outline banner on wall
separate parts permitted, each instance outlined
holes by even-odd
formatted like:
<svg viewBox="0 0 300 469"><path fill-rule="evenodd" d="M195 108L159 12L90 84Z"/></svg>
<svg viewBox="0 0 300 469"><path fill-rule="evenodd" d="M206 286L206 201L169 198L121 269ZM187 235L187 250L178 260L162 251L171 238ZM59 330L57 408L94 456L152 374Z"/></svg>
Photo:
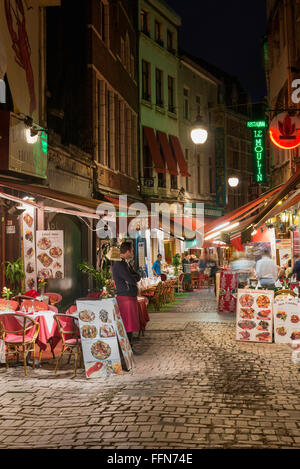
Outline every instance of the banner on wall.
<svg viewBox="0 0 300 469"><path fill-rule="evenodd" d="M36 257L35 234L35 208L28 205L26 209L22 215L22 230L23 246L24 260L25 282L25 291L33 289L37 290L37 280Z"/></svg>
<svg viewBox="0 0 300 469"><path fill-rule="evenodd" d="M120 351L121 351L127 370L129 370L135 366L132 350L126 333L116 300L112 299L96 300L76 300L77 307L82 348L84 363L87 378L105 377L122 374L122 369Z"/></svg>
<svg viewBox="0 0 300 469"><path fill-rule="evenodd" d="M47 231L36 231L36 240L37 262L37 274L38 278L51 279L53 278L58 279L64 279L64 234L63 230L49 230Z"/></svg>
<svg viewBox="0 0 300 469"><path fill-rule="evenodd" d="M139 267L145 268L145 243L143 242L139 242L138 245L138 261Z"/></svg>
<svg viewBox="0 0 300 469"><path fill-rule="evenodd" d="M251 290L239 289L237 297L236 330L236 340L244 342L258 342L271 343L272 341L273 329L273 314L274 292L269 290Z"/></svg>

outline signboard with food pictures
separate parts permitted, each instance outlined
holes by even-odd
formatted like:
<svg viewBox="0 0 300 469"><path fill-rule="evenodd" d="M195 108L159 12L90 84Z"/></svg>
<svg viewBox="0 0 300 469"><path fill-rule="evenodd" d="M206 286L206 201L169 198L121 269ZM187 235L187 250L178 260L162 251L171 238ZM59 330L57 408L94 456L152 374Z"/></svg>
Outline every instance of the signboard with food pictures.
<svg viewBox="0 0 300 469"><path fill-rule="evenodd" d="M64 279L64 236L63 230L50 230L48 231L36 231L36 240L37 262L37 274L38 278L51 279Z"/></svg>
<svg viewBox="0 0 300 469"><path fill-rule="evenodd" d="M224 271L220 273L219 301L218 302L218 313L235 313L236 309L236 302L238 283L238 274L230 271Z"/></svg>
<svg viewBox="0 0 300 469"><path fill-rule="evenodd" d="M237 299L236 332L236 340L244 342L256 342L271 343L272 341L273 327L273 312L274 292L269 290L257 290L239 289Z"/></svg>
<svg viewBox="0 0 300 469"><path fill-rule="evenodd" d="M77 311L79 322L83 355L86 373L87 378L105 377L122 374L122 368L118 342L119 341L121 349L127 369L131 369L134 364L131 347L115 300L113 299L93 300L77 300Z"/></svg>
<svg viewBox="0 0 300 469"><path fill-rule="evenodd" d="M274 304L274 333L275 343L284 344L291 343L292 340L300 340L300 304L297 297L289 296L285 298L275 299Z"/></svg>
<svg viewBox="0 0 300 469"><path fill-rule="evenodd" d="M28 205L26 209L22 215L22 229L23 245L24 259L25 281L25 290L27 291L33 289L37 290L37 280L36 259L35 236L35 208Z"/></svg>

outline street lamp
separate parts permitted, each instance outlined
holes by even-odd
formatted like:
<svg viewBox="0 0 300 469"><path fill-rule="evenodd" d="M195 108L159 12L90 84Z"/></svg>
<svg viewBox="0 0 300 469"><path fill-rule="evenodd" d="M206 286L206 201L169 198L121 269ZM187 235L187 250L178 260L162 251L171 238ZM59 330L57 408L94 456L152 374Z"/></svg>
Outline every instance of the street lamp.
<svg viewBox="0 0 300 469"><path fill-rule="evenodd" d="M237 187L239 184L239 178L235 176L231 176L230 178L229 176L228 182L229 186L233 188Z"/></svg>
<svg viewBox="0 0 300 469"><path fill-rule="evenodd" d="M198 115L191 131L191 138L194 144L204 144L206 141L208 137L208 132L206 127L201 116L199 115Z"/></svg>

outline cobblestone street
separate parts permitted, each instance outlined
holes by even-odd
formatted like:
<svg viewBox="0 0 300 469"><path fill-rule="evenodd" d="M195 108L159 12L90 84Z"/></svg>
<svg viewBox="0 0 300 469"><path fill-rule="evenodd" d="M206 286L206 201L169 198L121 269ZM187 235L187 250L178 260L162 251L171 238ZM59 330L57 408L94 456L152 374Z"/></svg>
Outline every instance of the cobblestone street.
<svg viewBox="0 0 300 469"><path fill-rule="evenodd" d="M44 363L40 369L30 370L25 378L22 365L6 370L3 364L0 369L0 448L135 448L163 449L198 448L300 448L300 392L298 367L291 362L291 351L286 345L239 343L235 341L235 318L217 315L213 292L193 292L192 294L170 313L151 313L151 321L144 336L134 342L137 366L134 370L106 380L102 379L86 380L83 370L79 370L77 377L72 379L72 365L63 364L57 375L53 373L55 361Z"/></svg>

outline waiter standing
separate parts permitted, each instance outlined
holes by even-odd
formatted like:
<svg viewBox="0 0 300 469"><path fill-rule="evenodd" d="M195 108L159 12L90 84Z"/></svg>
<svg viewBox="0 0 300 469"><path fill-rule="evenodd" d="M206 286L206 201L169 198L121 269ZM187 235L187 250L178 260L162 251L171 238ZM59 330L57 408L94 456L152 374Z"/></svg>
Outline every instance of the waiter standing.
<svg viewBox="0 0 300 469"><path fill-rule="evenodd" d="M122 260L118 262L115 262L112 271L114 280L116 287L117 302L127 335L130 342L132 345L132 333L135 331L139 331L139 319L137 295L138 292L137 283L141 278L139 274L131 267L130 262L134 255L133 244L128 241L121 243L120 250L120 256Z"/></svg>

